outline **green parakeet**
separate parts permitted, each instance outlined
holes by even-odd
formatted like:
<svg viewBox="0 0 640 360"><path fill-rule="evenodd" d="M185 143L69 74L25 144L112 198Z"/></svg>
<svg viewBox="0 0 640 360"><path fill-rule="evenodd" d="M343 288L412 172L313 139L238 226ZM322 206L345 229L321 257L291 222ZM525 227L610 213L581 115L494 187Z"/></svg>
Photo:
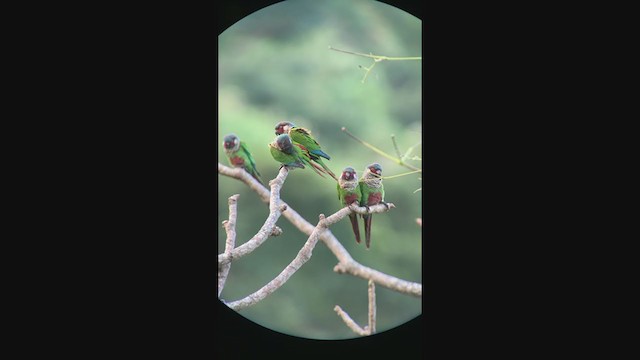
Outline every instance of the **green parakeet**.
<svg viewBox="0 0 640 360"><path fill-rule="evenodd" d="M311 136L311 132L305 128L297 127L292 122L282 121L275 126L275 135L285 134L289 134L293 142L301 145L308 150L311 160L317 163L332 177L337 181L339 180L335 175L326 165L321 159L324 158L330 161L330 156L324 152L318 142Z"/></svg>
<svg viewBox="0 0 640 360"><path fill-rule="evenodd" d="M362 196L361 191L356 172L352 167L346 167L343 171L337 185L338 198L343 206L347 206L355 202L360 204ZM352 227L357 243L361 243L359 228L357 218L357 214L351 213L349 216Z"/></svg>
<svg viewBox="0 0 640 360"><path fill-rule="evenodd" d="M383 204L388 207L384 200L384 188L382 182L382 170L381 165L377 163L374 163L367 166L361 179L360 180L360 185L362 197L362 201L361 205L367 207L378 204ZM361 215L364 220L365 230L365 243L367 248L370 248L372 214Z"/></svg>
<svg viewBox="0 0 640 360"><path fill-rule="evenodd" d="M246 171L259 182L264 185L260 178L260 173L257 171L254 159L248 149L246 143L242 142L235 134L230 134L224 137L223 145L226 156L231 166L243 168Z"/></svg>
<svg viewBox="0 0 640 360"><path fill-rule="evenodd" d="M295 167L304 169L306 164L309 166L322 177L323 169L316 165L311 163L309 153L304 147L292 141L288 134L282 134L277 136L273 142L269 144L270 152L273 158L284 166L291 167Z"/></svg>

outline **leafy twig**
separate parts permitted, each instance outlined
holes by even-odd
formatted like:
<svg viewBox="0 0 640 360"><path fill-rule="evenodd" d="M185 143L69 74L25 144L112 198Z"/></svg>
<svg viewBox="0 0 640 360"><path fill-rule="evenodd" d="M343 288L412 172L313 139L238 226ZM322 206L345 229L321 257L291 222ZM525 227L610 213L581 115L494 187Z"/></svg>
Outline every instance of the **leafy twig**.
<svg viewBox="0 0 640 360"><path fill-rule="evenodd" d="M389 179L404 176L412 174L419 172L422 172L419 170L415 170L417 171L413 171L400 174L389 176L383 176L382 178L386 180Z"/></svg>
<svg viewBox="0 0 640 360"><path fill-rule="evenodd" d="M349 132L345 126L340 129L350 137L379 154L397 163L398 165L406 167L417 172L421 172L422 170L412 165L403 162L401 158L392 156L372 145L358 138Z"/></svg>
<svg viewBox="0 0 640 360"><path fill-rule="evenodd" d="M395 135L393 134L392 133L391 137L394 148L396 151L397 157L402 160L403 157L399 149L395 139Z"/></svg>
<svg viewBox="0 0 640 360"><path fill-rule="evenodd" d="M418 143L408 148L407 152L401 157L402 162L403 161L406 159L412 160L416 160L421 161L421 158L417 156L412 156L414 157L409 158L409 156L415 147L421 144L421 142L418 142Z"/></svg>
<svg viewBox="0 0 640 360"><path fill-rule="evenodd" d="M371 54L371 53L367 54L338 49L331 46L327 47L331 50L359 56L361 56L373 59L374 61L369 67L365 67L361 65L358 66L366 71L365 74L361 82L364 83L367 77L371 71L377 63L385 60L392 61L415 60L421 60L421 57L391 57Z"/></svg>
<svg viewBox="0 0 640 360"><path fill-rule="evenodd" d="M360 56L371 58L378 61L388 60L391 61L416 60L422 60L422 58L420 57L391 57L378 55L368 54L361 53L338 49L331 46L327 47L331 50L350 54Z"/></svg>

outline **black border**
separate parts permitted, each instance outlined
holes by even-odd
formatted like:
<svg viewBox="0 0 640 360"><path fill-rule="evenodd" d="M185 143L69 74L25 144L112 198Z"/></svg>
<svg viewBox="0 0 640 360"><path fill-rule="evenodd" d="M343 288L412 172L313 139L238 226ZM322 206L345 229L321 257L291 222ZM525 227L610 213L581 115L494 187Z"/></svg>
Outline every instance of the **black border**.
<svg viewBox="0 0 640 360"><path fill-rule="evenodd" d="M239 340L218 337L213 257L215 253L214 210L217 176L210 157L218 148L215 123L216 37L211 10L172 5L69 8L53 5L41 12L26 11L38 24L17 27L11 36L26 35L20 51L25 67L10 69L21 78L15 93L31 90L14 123L22 123L31 142L13 147L9 155L33 155L22 163L34 172L25 179L26 189L17 192L29 221L20 231L37 231L6 241L24 246L27 259L11 270L11 276L36 274L22 282L33 289L19 314L29 330L41 329L57 349L120 354L134 350L143 355L177 353L225 351L225 343ZM557 6L501 6L475 3L446 8L426 8L423 19L423 148L424 188L423 321L409 332L424 346L424 352L475 353L555 351L557 345L573 350L585 344L568 339L573 333L583 335L594 328L589 315L607 310L589 300L604 288L582 285L598 277L583 275L595 264L603 267L599 254L581 254L593 240L589 233L602 224L591 215L594 187L583 185L606 170L592 166L575 177L576 164L584 164L583 149L604 149L599 134L584 135L582 129L595 119L589 113L603 104L592 93L590 74L615 69L589 60L595 55L609 56L605 47L592 46L593 33L604 26L597 18ZM287 351L287 341L274 340L269 350L280 356ZM349 342L329 342L323 353ZM598 116L599 125L608 118Z"/></svg>

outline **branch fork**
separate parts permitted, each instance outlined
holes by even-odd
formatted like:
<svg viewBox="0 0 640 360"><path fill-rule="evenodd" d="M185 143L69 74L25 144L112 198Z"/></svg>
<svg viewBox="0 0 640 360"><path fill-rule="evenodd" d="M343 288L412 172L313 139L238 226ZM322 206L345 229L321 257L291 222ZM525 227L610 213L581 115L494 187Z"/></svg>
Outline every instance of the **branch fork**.
<svg viewBox="0 0 640 360"><path fill-rule="evenodd" d="M361 327L338 305L334 306L334 310L350 329L359 335L363 336L367 336L372 334L376 332L376 316L377 312L376 305L375 288L375 284L372 280L368 280L368 325Z"/></svg>
<svg viewBox="0 0 640 360"><path fill-rule="evenodd" d="M262 229L253 238L243 245L217 256L219 269L240 257L244 256L257 248L269 236L277 236L282 230L274 225L280 214L284 217L309 238L296 257L277 277L257 291L241 300L230 302L222 301L230 307L237 310L253 305L272 293L285 283L311 256L313 249L320 239L336 257L339 261L333 270L339 274L348 274L365 279L398 292L414 296L421 297L422 293L422 285L392 276L365 266L355 261L344 247L328 228L351 213L366 214L386 212L395 207L393 203L375 205L370 207L360 207L355 204L349 207L345 207L328 217L320 213L318 223L314 227L292 208L279 198L279 193L287 174L287 168L281 169L277 178L270 181L271 192L262 186L245 171L241 169L228 167L218 163L218 173L242 181L258 194L262 201L270 204L270 214ZM270 219L274 221L271 226Z"/></svg>

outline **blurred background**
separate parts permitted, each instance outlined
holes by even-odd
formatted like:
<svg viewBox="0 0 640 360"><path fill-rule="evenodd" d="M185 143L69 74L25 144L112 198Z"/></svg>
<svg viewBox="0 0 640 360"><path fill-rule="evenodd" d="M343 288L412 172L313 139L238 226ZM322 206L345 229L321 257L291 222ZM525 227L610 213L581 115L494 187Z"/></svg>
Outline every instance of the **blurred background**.
<svg viewBox="0 0 640 360"><path fill-rule="evenodd" d="M360 178L366 165L375 162L382 164L384 177L411 171L379 155L348 137L340 128L345 126L356 136L390 154L396 154L390 137L394 133L402 153L415 146L412 154L421 158L421 61L385 61L378 63L363 84L364 70L358 66L370 67L372 59L329 50L328 46L349 51L397 57L422 56L421 20L391 5L369 0L289 0L266 7L237 22L218 37L219 162L228 165L222 146L222 137L233 132L250 148L265 183L277 175L280 166L270 155L267 144L273 141L275 124L285 119L308 129L332 158L325 163L338 176L346 166L354 166ZM238 312L243 316L265 327L285 334L314 339L343 339L357 337L334 312L334 305L340 305L361 327L367 324L367 280L333 272L338 259L319 241L311 259L277 291L256 305ZM396 208L387 213L373 215L371 250L366 250L364 243L356 244L348 217L329 228L357 262L405 280L422 283L421 230L414 219L421 217L421 174L411 175L385 180L385 201L394 203ZM270 238L252 254L233 262L221 298L230 301L238 300L257 290L278 275L297 254L308 238L281 216L277 223L283 230L282 236ZM335 181L329 177L322 178L309 169L296 169L289 174L281 193L282 198L312 224L317 224L319 214L331 215L340 209ZM259 230L268 214L268 207L240 181L219 175L218 222L218 252L224 252L226 234L220 223L228 217L227 197L239 193L236 247L243 244ZM421 314L421 298L405 295L377 286L377 331L381 332L398 326ZM410 164L422 168L421 160L410 160ZM359 218L362 237L365 228Z"/></svg>

